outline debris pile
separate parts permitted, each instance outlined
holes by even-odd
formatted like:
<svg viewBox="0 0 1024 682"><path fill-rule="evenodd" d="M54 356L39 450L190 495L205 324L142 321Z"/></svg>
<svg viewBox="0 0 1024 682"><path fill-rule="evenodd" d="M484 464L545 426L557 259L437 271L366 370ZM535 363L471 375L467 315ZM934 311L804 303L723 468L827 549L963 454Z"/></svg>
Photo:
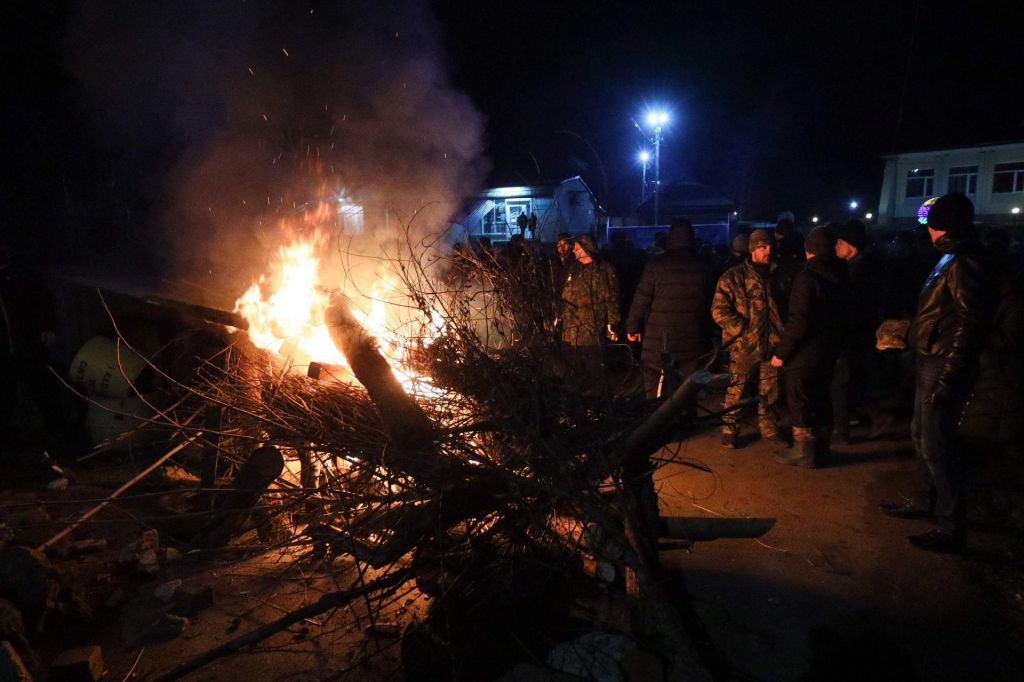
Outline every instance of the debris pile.
<svg viewBox="0 0 1024 682"><path fill-rule="evenodd" d="M247 344L241 335L201 361L188 382L151 361L147 370L162 382L163 403L149 405L150 423L177 436L177 445L40 547L65 556L100 549L93 539L72 539L74 529L128 489L159 470L163 484L177 487L162 527L178 547L165 546L154 528L121 549L116 562L123 571L159 580L165 565L191 553L237 546L249 551L275 550L294 564L326 567L339 557L355 562L357 580L156 676L175 680L217 659L256 644L294 624L359 600L372 604L367 639L397 642L409 679L481 679L516 670L525 661L546 661L552 670L579 675L589 668L615 670L606 679L640 679L628 670L643 670L644 679L709 679L707 668L689 633L684 591L677 591L658 563L658 537L669 531L659 515L652 480L655 453L694 416L696 391L714 377L696 374L655 411L614 375L587 379L552 327L554 300L550 278L536 269L461 255L439 279L414 259L397 263L411 304L427 319L443 318L443 334L429 344L410 334L401 374L420 377L412 387L404 386L343 295L335 293L326 314L328 331L356 379L338 380L329 366L300 374L280 358ZM149 593L131 634L139 643L179 636L197 614L213 604L213 592L164 578ZM393 623L383 609L412 589L429 601L425 618ZM131 596L111 589L105 608L120 608ZM39 587L35 600L43 611L50 595Z"/></svg>

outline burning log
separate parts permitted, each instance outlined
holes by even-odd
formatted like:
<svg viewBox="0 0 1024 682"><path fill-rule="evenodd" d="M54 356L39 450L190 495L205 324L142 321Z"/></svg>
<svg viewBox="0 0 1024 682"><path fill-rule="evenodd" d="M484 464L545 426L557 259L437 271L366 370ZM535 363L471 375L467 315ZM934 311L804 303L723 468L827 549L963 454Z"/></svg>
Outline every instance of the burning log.
<svg viewBox="0 0 1024 682"><path fill-rule="evenodd" d="M345 356L355 376L366 389L370 398L379 411L391 438L398 447L407 452L429 449L434 437L432 424L412 398L408 395L395 377L389 364L377 349L375 340L353 316L347 299L339 295L335 295L325 313L325 323L332 339Z"/></svg>
<svg viewBox="0 0 1024 682"><path fill-rule="evenodd" d="M249 518L251 511L267 488L271 484L280 476L284 466L284 461L279 450L271 446L264 446L254 450L238 471L231 485L231 492L221 494L215 501L215 509L213 517L210 522L193 541L194 545L207 548L221 546L242 529Z"/></svg>

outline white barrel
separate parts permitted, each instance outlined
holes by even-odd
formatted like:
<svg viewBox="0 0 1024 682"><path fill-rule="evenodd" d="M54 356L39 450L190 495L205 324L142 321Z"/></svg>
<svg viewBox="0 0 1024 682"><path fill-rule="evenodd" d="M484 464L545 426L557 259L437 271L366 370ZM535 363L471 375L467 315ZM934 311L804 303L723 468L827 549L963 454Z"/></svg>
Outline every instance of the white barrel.
<svg viewBox="0 0 1024 682"><path fill-rule="evenodd" d="M72 360L68 378L72 384L83 389L91 395L115 398L123 398L132 394L131 385L146 366L146 361L126 346L106 337L96 336L85 343Z"/></svg>
<svg viewBox="0 0 1024 682"><path fill-rule="evenodd" d="M131 445L137 447L152 441L160 433L151 427L139 430L146 425L144 419L153 415L152 410L137 396L122 398L92 397L89 401L85 419L85 424L92 446L111 441L126 433L131 433L116 442L111 449L116 451L128 449Z"/></svg>

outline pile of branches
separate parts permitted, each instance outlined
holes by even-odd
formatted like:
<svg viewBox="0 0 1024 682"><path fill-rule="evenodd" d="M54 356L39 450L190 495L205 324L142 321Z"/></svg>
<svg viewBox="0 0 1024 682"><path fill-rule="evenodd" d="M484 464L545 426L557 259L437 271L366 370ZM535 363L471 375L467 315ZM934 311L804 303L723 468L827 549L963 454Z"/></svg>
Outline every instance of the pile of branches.
<svg viewBox="0 0 1024 682"><path fill-rule="evenodd" d="M658 411L615 380L581 381L570 351L558 341L557 302L549 266L536 259L513 261L465 253L446 261L395 260L408 294L409 307L428 327L443 319L443 333L430 344L407 331L411 352L405 370L427 376L429 386L410 390L399 383L374 340L353 318L350 300L336 293L326 317L331 336L348 360L355 380L331 380L329 367L317 378L289 371L265 353L239 343L204 364L178 410L205 412L204 441L218 478L235 469L232 491L212 503L215 518L196 537L195 544L215 545L248 528L285 517L296 532L286 542L303 550L295 558L349 556L362 566L360 582L176 668L161 679L175 679L217 657L256 642L300 619L371 593L387 594L412 581L432 599L431 618L406 632L402 647L426 677L469 678L480 675L472 660L497 650L481 644L501 634L519 643L521 652L502 644L515 657L541 656L554 635L539 626L563 621L575 594L608 589L595 578L595 561L615 567L637 640L663 659L670 678L704 679L707 675L680 616L670 602L657 556L657 510L650 456L665 443L665 428L677 425L679 400ZM283 461L300 463L299 481L279 481L272 496L262 488L280 473ZM263 495L260 514L249 514L248 506Z"/></svg>

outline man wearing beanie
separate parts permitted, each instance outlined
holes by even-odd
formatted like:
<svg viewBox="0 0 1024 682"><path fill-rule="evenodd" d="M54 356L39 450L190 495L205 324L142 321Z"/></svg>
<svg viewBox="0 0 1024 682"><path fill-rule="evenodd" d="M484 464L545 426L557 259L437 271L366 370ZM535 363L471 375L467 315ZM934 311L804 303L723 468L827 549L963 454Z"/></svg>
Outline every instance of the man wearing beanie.
<svg viewBox="0 0 1024 682"><path fill-rule="evenodd" d="M876 367L875 332L882 320L881 311L882 304L881 271L874 258L865 252L868 245L868 238L865 226L861 221L854 219L838 227L835 253L847 266L848 279L846 316L848 333L841 344L831 390L836 439L848 443L851 417L862 415L867 409L868 382L880 374ZM876 414L873 427L878 427L882 421Z"/></svg>
<svg viewBox="0 0 1024 682"><path fill-rule="evenodd" d="M817 462L817 456L827 454L832 427L832 413L829 394L838 349L843 334L844 290L846 283L846 266L835 254L835 237L829 228L817 227L808 234L804 243L806 263L794 280L785 326L771 361L772 366L781 370L786 407L793 430L793 448L775 457L782 463L813 468Z"/></svg>
<svg viewBox="0 0 1024 682"><path fill-rule="evenodd" d="M934 518L937 526L929 532L907 538L915 546L935 551L955 552L964 549L966 539L965 476L963 456L957 441L957 426L971 387L995 300L995 288L984 262L973 224L974 206L964 194L952 193L939 198L927 213L927 228L934 247L943 255L927 278L919 296L917 313L908 332L908 345L916 354L916 389L911 434L920 467L918 486L907 502L882 504L884 513L901 518Z"/></svg>
<svg viewBox="0 0 1024 682"><path fill-rule="evenodd" d="M781 297L776 276L776 268L771 259L774 246L772 235L766 229L753 230L748 240L749 258L729 269L719 278L712 303L712 318L722 330L722 344L730 353L730 381L723 406L726 411L739 402L748 379L755 373L758 377L758 426L763 439L785 445L779 434L774 409L779 399L777 371L768 362L770 349L779 341L782 324L778 303ZM722 445L732 448L738 447L738 416L735 411L727 411L723 416Z"/></svg>
<svg viewBox="0 0 1024 682"><path fill-rule="evenodd" d="M709 305L714 291L715 280L710 266L699 259L694 250L694 230L689 220L679 218L673 225L667 236L665 253L653 257L644 270L634 295L627 320L627 337L632 342L642 341L641 357L646 397L652 399L671 395L687 376L697 370L700 358L707 359L711 346Z"/></svg>
<svg viewBox="0 0 1024 682"><path fill-rule="evenodd" d="M745 233L740 233L735 236L731 243L731 251L726 268L741 264L749 255L749 235Z"/></svg>

